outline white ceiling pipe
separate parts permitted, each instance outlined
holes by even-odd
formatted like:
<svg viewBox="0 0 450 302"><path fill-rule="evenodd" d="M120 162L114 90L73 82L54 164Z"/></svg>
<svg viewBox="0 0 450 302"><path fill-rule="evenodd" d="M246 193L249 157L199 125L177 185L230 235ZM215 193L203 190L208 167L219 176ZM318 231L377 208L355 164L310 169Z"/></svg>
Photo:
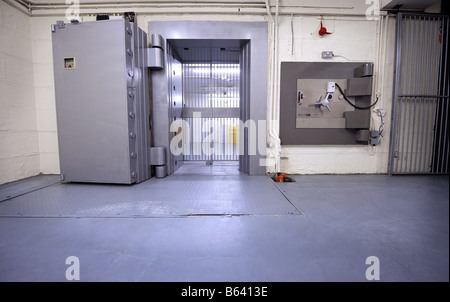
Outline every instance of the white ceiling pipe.
<svg viewBox="0 0 450 302"><path fill-rule="evenodd" d="M95 0L83 0L79 3L82 14L105 13L116 13L121 8L132 9L140 13L159 14L175 13L226 14L258 14L263 15L265 10L270 9L266 1L232 0L198 0L190 2L174 1L153 1L123 0L119 1ZM278 7L278 15L318 15L363 16L366 12L358 11L352 6L327 6L295 5L295 3ZM39 0L41 1L19 0L15 1L9 0L4 0L23 11L31 11L33 15L56 15L61 14L61 10L66 9L71 6L64 1L58 2ZM42 9L46 13L40 12ZM195 9L199 9L198 13Z"/></svg>
<svg viewBox="0 0 450 302"><path fill-rule="evenodd" d="M226 8L222 7L214 9L210 8L180 8L178 7L161 9L155 8L123 7L125 8L92 8L88 9L84 8L80 9L80 15L90 15L102 13L105 14L120 14L126 11L132 11L138 14L164 15L187 14L207 14L211 15L215 14L246 15L256 15L263 16L265 9L235 8ZM36 16L48 16L65 15L66 9L42 10L36 10L32 12L31 17Z"/></svg>
<svg viewBox="0 0 450 302"><path fill-rule="evenodd" d="M4 2L17 9L28 16L32 16L32 15L29 10L24 4L17 1L11 0L3 0Z"/></svg>
<svg viewBox="0 0 450 302"><path fill-rule="evenodd" d="M256 4L246 4L220 3L191 3L187 4L173 3L160 4L148 3L144 4L128 3L120 3L108 4L87 4L79 5L80 9L87 8L106 8L129 7L139 7L143 8L147 7L152 8L169 8L178 7L182 8L191 7L239 7L258 8L262 9L263 6ZM63 9L70 7L70 5L62 4L57 4L49 6L39 5L35 5L31 6L32 10L40 10Z"/></svg>
<svg viewBox="0 0 450 302"><path fill-rule="evenodd" d="M133 7L127 6L125 7L111 7L81 8L80 15L82 16L102 13L109 14L121 14L125 11L133 11L137 14L144 14L161 15L165 14L169 15L180 14L206 14L239 15L251 15L266 16L266 8L246 7L186 7L170 7L165 8L151 7ZM31 17L35 17L65 15L66 9L68 8L31 10L33 13L29 13L27 9L18 5L12 0L2 0ZM365 15L356 13L354 14L345 14L337 12L302 11L290 12L284 13L280 11L279 16L319 16L360 17L365 17ZM387 12L380 12L384 15Z"/></svg>
<svg viewBox="0 0 450 302"><path fill-rule="evenodd" d="M279 136L279 107L278 86L279 88L278 81L278 48L279 44L278 40L279 28L279 0L276 0L276 5L275 26L275 56L274 54L275 60L275 71L274 86L275 90L274 93L274 106L275 112L274 117L276 122L274 126L274 131L277 136Z"/></svg>
<svg viewBox="0 0 450 302"><path fill-rule="evenodd" d="M275 137L275 160L276 158L275 167L275 172L281 172L281 141L279 137L279 104L278 87L279 89L278 80L279 76L278 75L278 47L279 42L278 37L279 25L278 21L279 13L279 0L276 0L276 5L275 28L275 47L274 45L275 51L274 59L275 76L273 84L274 86L274 112L275 110L274 119L275 117L274 124L273 134Z"/></svg>
<svg viewBox="0 0 450 302"><path fill-rule="evenodd" d="M162 0L154 0L150 1L136 0L122 0L118 1L104 0L80 0L81 3L88 4L118 4L123 3L128 4L132 3L141 4L147 4L151 3L156 4L176 3L180 4L199 3L228 3L251 4L264 4L264 0L204 0L186 1ZM35 5L56 5L65 4L64 0L57 1L39 0L38 1L34 0L15 0L20 1L28 4Z"/></svg>
<svg viewBox="0 0 450 302"><path fill-rule="evenodd" d="M266 4L267 14L272 24L272 37L273 41L271 64L271 82L270 87L270 104L268 109L269 123L268 127L269 143L269 150L268 155L275 160L275 172L280 172L281 142L276 132L278 127L275 123L277 119L277 112L276 105L277 107L276 94L276 85L277 81L276 77L277 67L276 69L277 61L277 52L278 44L277 40L278 20L278 15L279 11L278 7L279 3L277 0L276 7L276 12L275 21L273 18L270 9L270 5L268 0L266 0Z"/></svg>

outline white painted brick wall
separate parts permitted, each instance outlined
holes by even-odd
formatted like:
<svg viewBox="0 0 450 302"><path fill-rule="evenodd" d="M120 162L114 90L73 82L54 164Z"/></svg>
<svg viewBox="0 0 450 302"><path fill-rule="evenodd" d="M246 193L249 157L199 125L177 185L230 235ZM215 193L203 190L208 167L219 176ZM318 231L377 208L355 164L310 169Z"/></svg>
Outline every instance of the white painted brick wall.
<svg viewBox="0 0 450 302"><path fill-rule="evenodd" d="M34 107L26 108L20 107L22 108L16 108L12 107L8 109L8 127L10 131L27 131L27 130L35 132L37 130L36 125L36 112Z"/></svg>
<svg viewBox="0 0 450 302"><path fill-rule="evenodd" d="M0 158L6 159L10 158L19 157L24 157L30 155L38 155L39 153L38 136L36 132L26 131L0 131L0 140L2 143L0 147ZM35 173L38 174L39 170Z"/></svg>
<svg viewBox="0 0 450 302"><path fill-rule="evenodd" d="M6 76L5 63L4 54L2 53L0 53L0 79L4 79ZM1 21L0 23L1 25Z"/></svg>
<svg viewBox="0 0 450 302"><path fill-rule="evenodd" d="M32 41L33 61L36 106L37 128L39 132L39 144L40 164L41 172L45 174L60 174L58 149L56 115L55 102L53 67L51 29L51 25L56 23L57 20L65 20L64 16L56 17L42 17L30 19Z"/></svg>
<svg viewBox="0 0 450 302"><path fill-rule="evenodd" d="M40 167L40 157L38 153L33 154L29 154L25 156L19 157L14 157L12 163L13 173L14 179L20 179L29 177L34 176L39 173Z"/></svg>
<svg viewBox="0 0 450 302"><path fill-rule="evenodd" d="M60 170L59 159L58 149L55 150L57 151L49 152L41 152L40 155L40 161L41 167L44 167L47 172L43 172L43 173L50 174L58 174Z"/></svg>
<svg viewBox="0 0 450 302"><path fill-rule="evenodd" d="M368 21L360 17L347 18L333 17L325 18L324 25L334 34L321 38L316 34L319 29L320 17L316 16L294 17L294 54L291 55L292 42L291 37L290 17L279 17L279 61L323 61L320 54L324 50L331 50L352 60L366 60L375 61L376 57L377 29L377 23ZM365 146L283 146L283 157L281 161L281 170L292 174L341 173L383 173L387 172L388 140L388 134L383 139L382 145L374 148ZM50 26L64 17L37 17L31 19L33 48L35 87L37 109L37 122L39 132L56 133L56 124L54 104L53 72L51 58L51 37ZM263 16L190 15L138 15L138 25L146 31L150 20L193 20L262 21L267 19ZM41 163L41 168L44 173L57 173L58 162L57 151L57 144L43 146L42 141L40 145ZM388 75L385 90L386 94L379 103L384 109L389 110L391 105L392 77ZM388 63L393 59L393 52L390 48ZM332 60L346 62L344 58L335 58ZM389 133L389 123L385 127L385 133ZM393 25L390 29L392 39L394 30Z"/></svg>
<svg viewBox="0 0 450 302"><path fill-rule="evenodd" d="M375 108L385 109L389 113L385 117L384 136L381 144L375 147L369 146L282 146L281 171L293 174L310 174L387 173L390 125L390 111L392 106L393 74L395 35L395 22L392 18L389 24L387 53L383 54L387 58L386 62L384 94ZM311 17L294 17L294 54L292 50L290 17L282 17L280 21L279 37L280 41L279 53L280 61L348 62L345 58L336 57L327 61L321 59L321 51L330 50L337 55L342 55L351 60L373 61L376 65L377 29L377 22L364 20L365 18L326 17L323 24L331 34L320 38L317 33L320 25L320 17ZM379 125L379 117L372 111L372 120L375 125Z"/></svg>
<svg viewBox="0 0 450 302"><path fill-rule="evenodd" d="M0 184L40 174L39 138L38 136L35 104L34 81L30 26L29 17L1 1L0 6L0 108Z"/></svg>
<svg viewBox="0 0 450 302"><path fill-rule="evenodd" d="M5 183L24 178L30 177L36 175L36 171L39 171L40 167L39 168L40 162L38 154L30 154L32 155L20 156L6 159L4 158L0 158L0 171L3 173L0 173L0 183Z"/></svg>
<svg viewBox="0 0 450 302"><path fill-rule="evenodd" d="M12 81L5 77L0 82L0 89L1 93L0 100L2 106L14 107L27 108L35 108L34 99L34 91L32 83L24 83Z"/></svg>
<svg viewBox="0 0 450 302"><path fill-rule="evenodd" d="M6 106L2 106L1 108L0 106L0 131L6 131L9 129L8 126L8 109Z"/></svg>
<svg viewBox="0 0 450 302"><path fill-rule="evenodd" d="M8 80L26 84L33 84L33 62L31 57L21 57L10 55L5 55L5 65L6 75Z"/></svg>
<svg viewBox="0 0 450 302"><path fill-rule="evenodd" d="M58 144L57 133L55 132L46 132L42 131L40 132L39 133L39 140L40 144L39 148L40 152L45 153L51 153L56 151L54 150L58 151Z"/></svg>
<svg viewBox="0 0 450 302"><path fill-rule="evenodd" d="M54 87L52 86L36 86L35 89L36 105L36 109L45 109L56 110L55 107L55 96Z"/></svg>
<svg viewBox="0 0 450 302"><path fill-rule="evenodd" d="M2 98L0 102L0 132L11 132L10 127L16 127L15 131L39 133L32 138L20 136L20 139L33 141L33 146L27 147L30 152L17 151L19 155L13 153L19 146L2 148L0 154L0 171L10 171L16 167L35 169L31 173L59 173L59 166L53 74L51 34L50 26L58 20L65 20L64 16L40 17L29 18L1 2L0 24L9 24L0 28L1 39L10 43L0 43L0 88L2 92ZM290 16L279 17L279 61L322 61L321 54L322 50L333 50L335 54L343 55L352 60L376 60L377 23L367 21L362 18L334 17L325 17L324 25L334 34L321 38L317 35L320 20L319 16L294 16L294 41L291 40ZM385 127L385 136L381 145L374 148L365 146L283 146L282 151L281 169L289 173L309 174L324 173L383 173L387 171L389 123ZM147 32L148 21L165 20L262 21L267 20L266 16L244 15L200 15L190 14L154 15L138 14L137 21L139 26ZM384 93L378 107L389 111L391 107L393 60L393 49L389 48ZM390 38L393 46L394 27L391 21ZM21 156L25 162L22 166L17 161ZM8 181L4 176L2 172L0 183ZM335 58L332 60L346 62L344 58ZM93 17L84 17L85 21L96 19ZM11 160L3 156L17 156ZM294 42L294 55L290 53ZM336 1L320 1L329 4ZM390 119L388 115L384 120L388 123ZM30 112L35 110L34 119ZM14 179L17 174L10 172ZM26 108L21 115L21 108ZM269 45L269 56L271 49Z"/></svg>

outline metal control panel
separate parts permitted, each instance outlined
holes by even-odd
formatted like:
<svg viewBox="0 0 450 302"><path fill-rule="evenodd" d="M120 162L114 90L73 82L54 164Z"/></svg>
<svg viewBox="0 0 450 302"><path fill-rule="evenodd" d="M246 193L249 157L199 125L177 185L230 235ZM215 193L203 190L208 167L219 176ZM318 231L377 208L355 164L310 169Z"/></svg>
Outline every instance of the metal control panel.
<svg viewBox="0 0 450 302"><path fill-rule="evenodd" d="M370 136L370 109L372 105L372 88L373 64L365 62L281 62L280 96L280 137L282 145L339 145L368 144Z"/></svg>
<svg viewBox="0 0 450 302"><path fill-rule="evenodd" d="M338 83L343 89L347 88L347 79L297 79L297 92L296 115L296 128L311 128L315 129L320 128L345 128L345 120L344 113L347 111L354 111L354 108L345 101L341 93L334 88L328 89L329 83ZM328 102L326 106L323 105L324 101Z"/></svg>

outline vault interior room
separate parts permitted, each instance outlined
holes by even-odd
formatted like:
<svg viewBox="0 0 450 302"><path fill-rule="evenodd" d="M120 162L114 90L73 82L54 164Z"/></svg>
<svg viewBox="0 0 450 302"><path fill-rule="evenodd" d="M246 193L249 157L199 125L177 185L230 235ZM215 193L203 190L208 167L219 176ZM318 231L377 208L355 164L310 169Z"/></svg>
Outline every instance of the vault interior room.
<svg viewBox="0 0 450 302"><path fill-rule="evenodd" d="M449 282L449 30L448 1L430 0L226 0L176 1L98 0L60 1L38 0L0 0L0 282L24 282L183 282L168 295L217 297L228 291L211 283L208 290L195 289L190 282L264 282L268 288L252 288L252 294L277 295L270 282Z"/></svg>

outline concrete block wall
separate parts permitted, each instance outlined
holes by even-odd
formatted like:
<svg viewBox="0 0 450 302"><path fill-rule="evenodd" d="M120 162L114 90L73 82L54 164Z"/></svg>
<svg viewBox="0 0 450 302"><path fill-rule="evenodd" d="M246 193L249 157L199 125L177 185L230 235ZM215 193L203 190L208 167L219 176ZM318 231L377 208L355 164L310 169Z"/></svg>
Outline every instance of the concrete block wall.
<svg viewBox="0 0 450 302"><path fill-rule="evenodd" d="M332 34L321 39L317 34L321 18L319 8L316 14L309 15L295 14L293 16L285 15L279 17L278 73L281 61L325 61L320 57L323 50L332 50L336 54L346 57L336 57L331 60L344 62L348 60L369 61L385 65L383 74L376 75L383 78L382 93L379 104L375 108L386 109L384 137L381 145L375 147L367 146L283 146L281 156L281 170L293 174L350 173L386 173L387 169L392 95L395 30L395 20L391 17L388 29L388 45L384 60L378 60L377 54L379 39L379 21L369 20L360 15L366 10L367 5L354 2L359 16L324 15L323 23ZM2 95L0 115L0 130L3 135L14 133L20 133L28 137L13 141L15 145L27 141L26 147L0 147L0 168L11 173L13 158L29 159L26 164L31 167L27 172L11 177L0 179L0 183L40 173L51 174L59 174L59 167L51 38L51 24L55 24L58 19L67 21L64 14L49 16L37 16L29 17L0 1L2 8L2 25L10 14L21 16L14 22L17 32L13 34L2 27L2 41L12 41L16 50L11 52L4 42L0 49L0 85L8 86L9 100L13 99L18 103L11 107ZM148 22L156 20L235 21L269 21L267 15L245 14L198 14L194 12L154 14L137 11L137 24L147 32ZM379 124L379 117L372 113L372 125L375 129ZM269 36L269 58L272 52L273 35ZM95 20L95 16L81 16L84 22ZM125 11L136 11L136 8L120 8ZM10 75L15 81L6 78L6 70ZM319 1L327 5L332 6L330 1ZM272 106L273 100L268 98L268 106ZM268 78L268 92L272 80ZM270 59L267 65L270 71ZM27 120L23 125L20 120Z"/></svg>
<svg viewBox="0 0 450 302"><path fill-rule="evenodd" d="M318 15L306 16L279 16L278 73L281 61L289 61L344 62L355 61L370 61L377 65L382 63L385 67L383 74L377 74L383 81L377 92L382 92L380 99L376 106L372 108L371 129L379 129L380 119L374 110L379 109L387 110L387 114L384 118L384 136L380 145L376 146L354 146L289 146L283 145L281 149L281 171L293 174L380 174L387 173L388 163L390 123L390 113L392 105L395 44L395 19L391 17L387 25L386 51L383 55L384 59L377 57L378 46L380 34L379 21L375 20L370 20L360 16L328 16L322 17ZM207 20L230 21L268 21L266 16L185 15L181 16L159 15L145 15L138 18L138 23L146 32L148 22L155 20ZM321 38L318 34L321 19L331 34ZM337 56L330 60L325 60L320 57L323 50L332 50ZM272 53L273 36L269 38L269 58ZM267 167L267 172L273 172L275 167ZM272 100L268 99L268 107L272 106ZM278 117L282 121L284 117Z"/></svg>
<svg viewBox="0 0 450 302"><path fill-rule="evenodd" d="M40 163L39 134L37 124L34 83L33 60L31 41L30 18L23 13L0 0L0 104L0 184L36 175L41 172Z"/></svg>
<svg viewBox="0 0 450 302"><path fill-rule="evenodd" d="M291 17L281 17L279 32L279 61L347 62L352 61L369 61L374 62L374 66L384 65L384 73L374 75L374 89L381 93L379 101L371 110L371 130L378 130L381 120L375 111L379 109L386 110L385 123L381 145L373 146L362 145L358 146L283 146L281 153L281 171L293 174L364 174L387 173L389 150L390 117L392 107L395 46L395 19L391 17L387 24L386 50L379 59L377 53L380 33L378 21L368 20L364 17L349 17L329 16L323 18L323 24L331 34L321 37L317 34L320 26L321 16ZM321 58L321 53L328 50L333 51L336 57L325 60ZM380 86L375 88L375 81L380 80ZM294 43L292 47L292 33L294 37ZM291 21L293 30L291 32Z"/></svg>
<svg viewBox="0 0 450 302"><path fill-rule="evenodd" d="M47 174L59 174L59 162L56 115L54 85L52 47L51 32L51 25L56 23L56 20L62 20L62 17L44 17L34 18L30 18L32 51L33 55L33 66L35 82L35 91L37 128L39 135L40 168L42 173Z"/></svg>

